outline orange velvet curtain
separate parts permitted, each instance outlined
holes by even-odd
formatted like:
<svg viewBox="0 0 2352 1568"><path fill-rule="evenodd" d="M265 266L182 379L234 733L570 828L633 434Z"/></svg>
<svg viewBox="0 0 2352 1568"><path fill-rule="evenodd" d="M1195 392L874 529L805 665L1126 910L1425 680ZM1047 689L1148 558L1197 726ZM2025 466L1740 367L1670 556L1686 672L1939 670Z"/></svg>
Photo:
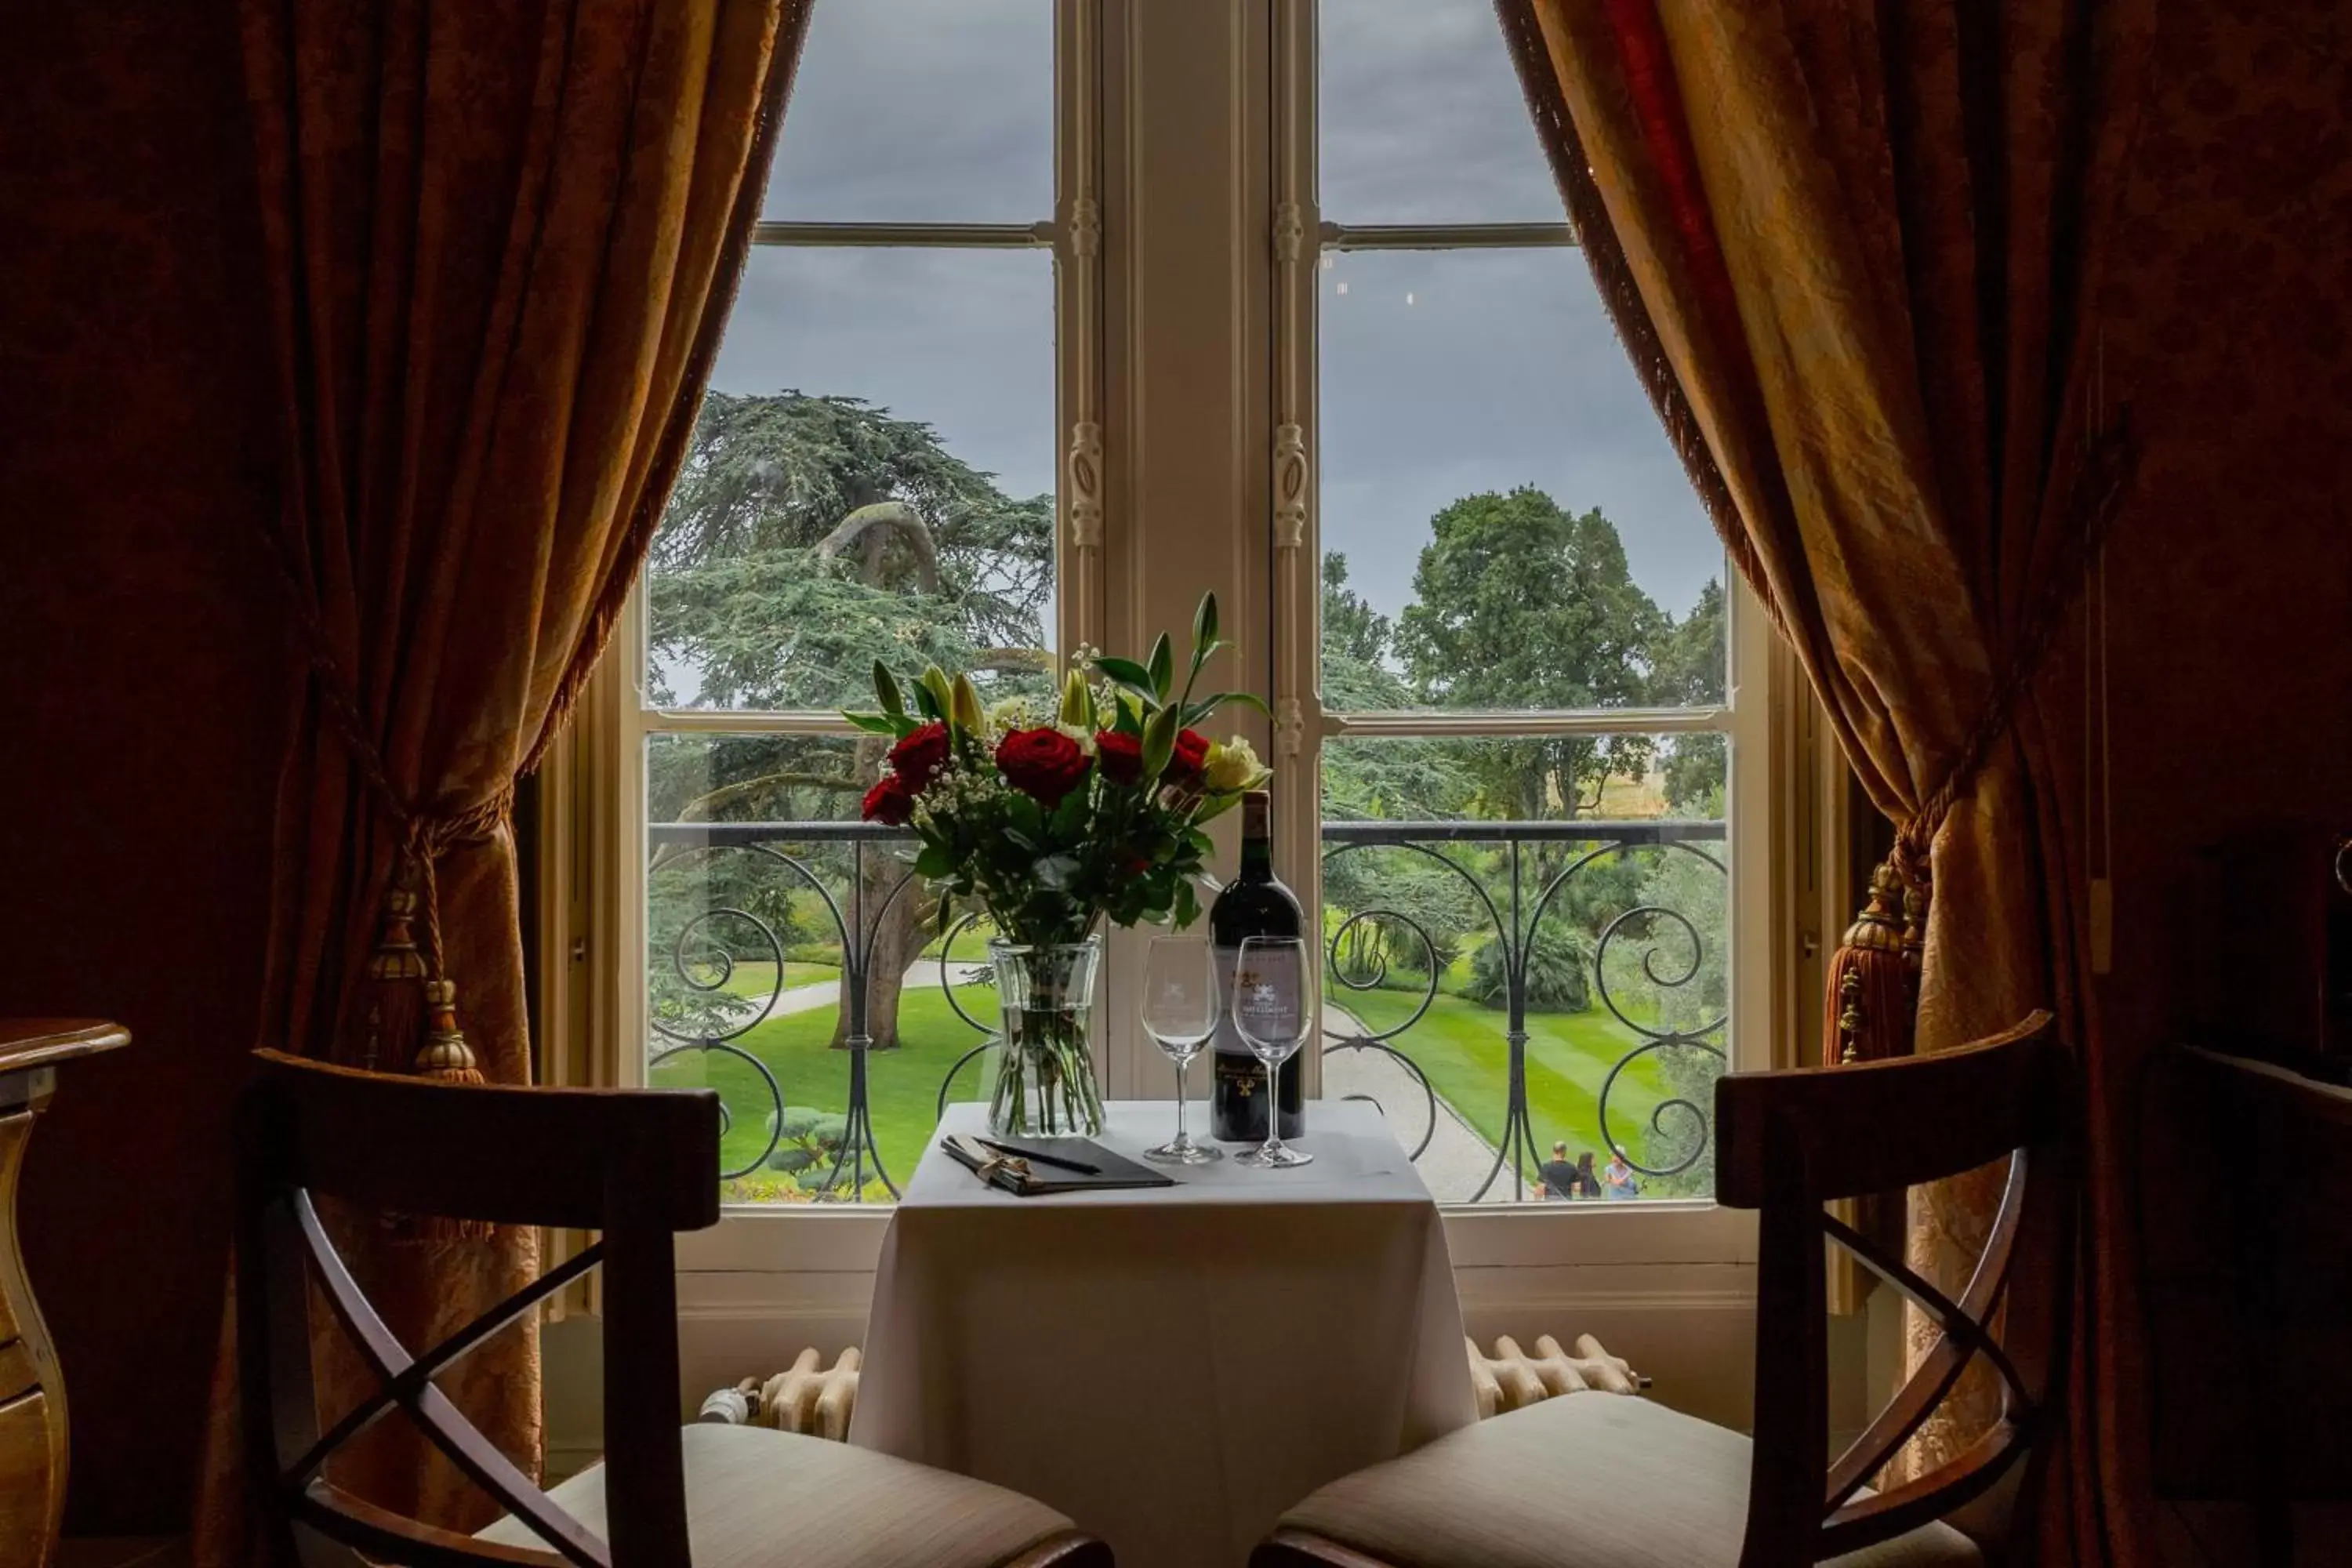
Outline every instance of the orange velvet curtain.
<svg viewBox="0 0 2352 1568"><path fill-rule="evenodd" d="M502 1083L531 1079L510 802L603 648L677 469L749 240L811 0L578 0L436 5L429 0L245 0L242 26L282 417L281 505L267 528L304 660L296 736L279 781L277 877L263 1041L355 1061L364 1030L353 1004L384 890L403 860L423 867L425 956L457 985L458 1018L482 1074ZM436 1341L535 1273L536 1233L520 1228L425 1245L355 1226L352 1263L396 1331L414 1346ZM337 1479L373 1501L457 1528L482 1522L479 1495L395 1419L368 1435ZM446 1393L528 1471L540 1460L537 1334L526 1324L498 1337L442 1382ZM316 1325L330 1419L354 1369L331 1323ZM226 1492L214 1487L202 1532L215 1561L232 1553Z"/></svg>
<svg viewBox="0 0 2352 1568"><path fill-rule="evenodd" d="M1502 0L1497 5L1580 236L1612 311L1741 570L1798 653L1860 779L1933 881L1916 1037L1920 1050L1945 1048L2002 1027L2037 1005L2057 1008L2084 1058L2095 1108L2086 1309L2079 1314L2074 1414L2052 1527L2074 1529L2079 1557L2132 1559L2121 1520L2101 1508L2110 1405L2095 1394L2117 1286L2100 1239L2116 1211L2108 1083L2087 1001L2083 869L2063 760L2081 741L2058 731L2035 679L2128 467L2129 442L2099 400L2093 302L2137 106L2154 0L2063 0L2026 6L1925 0ZM1956 1291L1979 1250L1997 1193L1983 1176L1921 1194L1911 1217L1914 1264ZM1929 1468L1972 1441L1990 1412L1964 1398L1920 1434L1914 1463Z"/></svg>

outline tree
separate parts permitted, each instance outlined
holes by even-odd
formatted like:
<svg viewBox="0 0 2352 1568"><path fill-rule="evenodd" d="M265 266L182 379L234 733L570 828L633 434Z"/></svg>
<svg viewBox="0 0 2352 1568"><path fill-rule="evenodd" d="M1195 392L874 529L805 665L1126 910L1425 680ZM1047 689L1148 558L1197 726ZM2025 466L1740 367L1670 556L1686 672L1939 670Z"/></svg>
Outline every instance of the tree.
<svg viewBox="0 0 2352 1568"><path fill-rule="evenodd" d="M1655 658L1654 701L1662 706L1716 704L1724 700L1727 654L1725 597L1720 583L1710 579L1690 613L1660 641ZM1666 795L1671 807L1684 815L1721 815L1727 761L1725 737L1716 731L1678 736L1673 741L1665 767Z"/></svg>
<svg viewBox="0 0 2352 1568"><path fill-rule="evenodd" d="M948 453L933 428L851 397L809 395L789 389L772 395L709 395L652 553L647 637L656 700L674 703L689 677L698 703L755 709L823 709L865 700L874 661L971 668L993 697L1049 689L1053 659L1041 644L1053 586L1054 504L1050 495L1012 500L986 474ZM649 761L650 804L684 820L848 819L879 770L886 743L877 738L748 737ZM895 1044L900 974L919 951L916 898L888 896L907 869L893 855L866 851L858 902L868 912L888 907L874 932L869 1031L877 1047ZM677 930L720 895L780 931L791 926L790 890L774 870L740 855L711 856L654 917ZM850 1014L845 989L835 1041L843 1044ZM846 876L849 856L836 852L833 868Z"/></svg>
<svg viewBox="0 0 2352 1568"><path fill-rule="evenodd" d="M1632 579L1617 529L1597 509L1572 516L1541 490L1524 486L1507 494L1485 492L1453 502L1432 520L1433 540L1421 552L1414 578L1415 603L1402 610L1394 640L1407 677L1421 702L1444 708L1578 709L1638 705L1651 699L1654 651L1673 623ZM1608 775L1647 773L1654 743L1644 736L1475 742L1458 749L1489 816L1521 818L1582 815L1598 806L1601 784Z"/></svg>

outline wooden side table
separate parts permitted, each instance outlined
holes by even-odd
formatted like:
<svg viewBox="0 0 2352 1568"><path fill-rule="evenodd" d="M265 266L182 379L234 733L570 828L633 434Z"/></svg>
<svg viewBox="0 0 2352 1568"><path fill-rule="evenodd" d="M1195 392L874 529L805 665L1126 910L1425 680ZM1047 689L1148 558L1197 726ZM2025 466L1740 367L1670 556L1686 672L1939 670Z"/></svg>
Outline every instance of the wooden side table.
<svg viewBox="0 0 2352 1568"><path fill-rule="evenodd" d="M33 1123L51 1095L58 1065L130 1044L129 1032L110 1022L70 1019L0 1019L0 1563L47 1568L56 1552L66 1491L68 1439L66 1390L24 1269L15 1208L24 1159Z"/></svg>

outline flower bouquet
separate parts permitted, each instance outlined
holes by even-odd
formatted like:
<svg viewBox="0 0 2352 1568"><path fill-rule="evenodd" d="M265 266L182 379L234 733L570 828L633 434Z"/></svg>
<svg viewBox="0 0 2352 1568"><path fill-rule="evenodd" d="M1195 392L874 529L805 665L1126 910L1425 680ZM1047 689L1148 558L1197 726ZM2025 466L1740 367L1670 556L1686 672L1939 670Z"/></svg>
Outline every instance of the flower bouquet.
<svg viewBox="0 0 2352 1568"><path fill-rule="evenodd" d="M1004 1034L991 1098L990 1129L1000 1135L1099 1132L1103 1114L1088 1052L1090 1005L1103 922L1189 925L1201 912L1194 884L1213 845L1202 826L1269 777L1246 739L1213 743L1195 727L1228 702L1265 709L1252 693L1194 694L1204 667L1223 647L1213 594L1200 601L1182 688L1177 689L1172 645L1163 633L1143 663L1079 648L1055 699L1009 698L985 709L971 677L931 667L905 685L881 662L874 669L878 712L845 714L857 728L894 738L886 771L863 801L866 820L912 826L919 842L912 868L937 893L936 921L946 931L959 900L976 900L989 914Z"/></svg>

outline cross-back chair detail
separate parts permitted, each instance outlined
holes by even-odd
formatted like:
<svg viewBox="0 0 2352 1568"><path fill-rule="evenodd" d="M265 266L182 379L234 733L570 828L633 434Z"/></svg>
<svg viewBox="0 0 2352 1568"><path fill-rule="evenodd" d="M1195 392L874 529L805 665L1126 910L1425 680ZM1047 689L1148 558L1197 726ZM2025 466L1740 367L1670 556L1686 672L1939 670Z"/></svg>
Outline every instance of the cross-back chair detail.
<svg viewBox="0 0 2352 1568"><path fill-rule="evenodd" d="M492 1563L548 1568L602 1568L687 1560L672 1233L716 1223L719 1118L716 1096L707 1089L619 1093L447 1085L362 1073L261 1051L257 1081L243 1107L239 1142L238 1326L248 1480L258 1517L299 1525L295 1542L304 1568L344 1568L361 1553L432 1567ZM567 1284L604 1266L606 1325L632 1352L607 1359L607 1460L614 1496L606 1540L594 1535L506 1458L431 1381ZM411 1353L368 1300L320 1216L320 1195L364 1208L475 1220L602 1230L604 1238L480 1314L422 1353ZM547 1545L544 1551L487 1542L391 1513L338 1487L323 1474L334 1453L394 1411L404 1412L454 1464ZM307 1324L313 1286L379 1384L366 1398L320 1433Z"/></svg>
<svg viewBox="0 0 2352 1568"><path fill-rule="evenodd" d="M2010 1535L2013 1504L2037 1482L2063 1375L2064 1330L2072 1284L2074 1101L2071 1068L2042 1011L2000 1035L1936 1057L1724 1079L1718 1085L1718 1200L1759 1211L1759 1359L1746 1563L1811 1562L1859 1550L1941 1519L1988 1540ZM1827 1458L1826 1246L1838 1245L1937 1323L1938 1337L1886 1405L1835 1460ZM1888 1193L1969 1172L2007 1159L2002 1195L1969 1280L1955 1299L1823 1206L1832 1201ZM1991 1426L1963 1451L1897 1487L1862 1494L1980 1360L1999 1383L2001 1406Z"/></svg>

